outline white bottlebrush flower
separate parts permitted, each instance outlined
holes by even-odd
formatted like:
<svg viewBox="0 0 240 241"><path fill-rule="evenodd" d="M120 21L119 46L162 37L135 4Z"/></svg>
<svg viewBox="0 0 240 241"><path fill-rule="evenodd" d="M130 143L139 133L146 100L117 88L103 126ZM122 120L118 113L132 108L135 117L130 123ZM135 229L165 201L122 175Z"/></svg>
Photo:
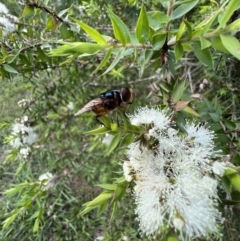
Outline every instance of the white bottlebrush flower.
<svg viewBox="0 0 240 241"><path fill-rule="evenodd" d="M27 148L21 148L19 153L20 155L21 156L25 159L27 159L30 154L31 150L29 147L25 147Z"/></svg>
<svg viewBox="0 0 240 241"><path fill-rule="evenodd" d="M18 102L19 107L20 107L24 108L29 106L31 102L31 99L22 99L19 101Z"/></svg>
<svg viewBox="0 0 240 241"><path fill-rule="evenodd" d="M150 235L156 234L160 228L169 227L179 231L179 240L185 240L217 234L218 232L218 226L222 220L221 214L217 208L217 202L218 198L217 193L218 179L214 179L211 174L213 172L221 176L223 172L217 170L220 165L212 161L212 157L215 155L213 138L215 134L203 126L187 123L184 127L186 133L179 133L174 129L169 116L167 116L166 111L146 108L142 108L129 118L132 124L142 125L145 131L141 138L149 137L143 141L139 141L131 144L127 151L127 155L136 178L134 192L136 207L140 228L143 234ZM152 144L143 146L147 142Z"/></svg>
<svg viewBox="0 0 240 241"><path fill-rule="evenodd" d="M131 165L130 161L125 161L123 164L123 173L126 181L130 182L132 181L134 176L133 175L133 169Z"/></svg>
<svg viewBox="0 0 240 241"><path fill-rule="evenodd" d="M17 148L25 146L29 146L36 142L38 136L35 132L33 128L30 126L29 125L28 118L27 116L23 116L21 119L12 126L12 134L11 132L12 139L10 142L11 145L15 148Z"/></svg>
<svg viewBox="0 0 240 241"><path fill-rule="evenodd" d="M225 171L226 167L225 163L216 161L214 161L212 166L212 170L214 174L221 176L223 176L223 175Z"/></svg>
<svg viewBox="0 0 240 241"><path fill-rule="evenodd" d="M14 24L8 19L12 17L8 16L10 17L4 16L0 16L0 27L2 28L3 36L6 36L11 33L15 31L16 29L15 24Z"/></svg>
<svg viewBox="0 0 240 241"><path fill-rule="evenodd" d="M134 125L149 124L154 124L154 126L160 129L165 128L169 123L169 117L168 117L166 112L164 111L160 111L157 109L150 109L147 107L142 107L144 108L140 108L134 115L130 115L129 118L131 119L131 123Z"/></svg>
<svg viewBox="0 0 240 241"><path fill-rule="evenodd" d="M55 185L54 180L55 180L55 176L52 173L48 172L47 173L41 174L38 179L39 180L41 185L42 185L43 190L48 190L48 189L53 187Z"/></svg>
<svg viewBox="0 0 240 241"><path fill-rule="evenodd" d="M5 4L4 4L0 2L0 13L7 14L8 14L9 11Z"/></svg>

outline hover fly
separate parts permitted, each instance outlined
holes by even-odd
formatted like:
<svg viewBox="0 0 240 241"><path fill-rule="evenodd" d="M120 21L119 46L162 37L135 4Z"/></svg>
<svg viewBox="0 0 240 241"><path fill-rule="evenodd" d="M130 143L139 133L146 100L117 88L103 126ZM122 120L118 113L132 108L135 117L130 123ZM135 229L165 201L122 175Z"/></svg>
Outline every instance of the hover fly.
<svg viewBox="0 0 240 241"><path fill-rule="evenodd" d="M124 108L125 103L126 104L131 104L133 101L134 97L134 93L132 89L129 89L124 87L119 90L110 90L105 92L100 95L100 97L92 100L88 103L80 110L74 115L76 116L80 115L83 113L88 111L92 111L96 114L97 118L108 113L109 112L117 108L117 107Z"/></svg>

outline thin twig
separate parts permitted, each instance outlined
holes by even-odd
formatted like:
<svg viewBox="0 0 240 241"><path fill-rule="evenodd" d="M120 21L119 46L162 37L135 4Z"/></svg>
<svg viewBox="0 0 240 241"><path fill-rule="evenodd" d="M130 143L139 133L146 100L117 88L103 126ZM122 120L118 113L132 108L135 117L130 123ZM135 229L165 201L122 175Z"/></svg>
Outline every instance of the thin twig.
<svg viewBox="0 0 240 241"><path fill-rule="evenodd" d="M38 8L43 10L51 15L52 15L52 17L63 23L64 23L69 27L71 27L70 23L64 20L64 19L57 15L57 13L56 13L52 10L43 5L41 5L35 2L31 3L26 4L31 7Z"/></svg>

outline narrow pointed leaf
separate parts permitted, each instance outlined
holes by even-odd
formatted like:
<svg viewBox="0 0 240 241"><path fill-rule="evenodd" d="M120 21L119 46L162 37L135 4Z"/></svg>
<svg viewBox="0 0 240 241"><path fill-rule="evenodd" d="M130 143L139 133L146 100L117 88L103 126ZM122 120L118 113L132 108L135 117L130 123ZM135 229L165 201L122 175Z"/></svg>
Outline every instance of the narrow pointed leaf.
<svg viewBox="0 0 240 241"><path fill-rule="evenodd" d="M224 46L220 37L218 36L211 38L211 43L213 48L215 48L215 49L225 53L229 53L229 52Z"/></svg>
<svg viewBox="0 0 240 241"><path fill-rule="evenodd" d="M98 213L98 217L100 215L106 210L108 206L108 202L106 202L104 203L99 206Z"/></svg>
<svg viewBox="0 0 240 241"><path fill-rule="evenodd" d="M194 42L194 52L197 58L204 64L213 68L213 62L211 53L209 49L210 48L203 49L202 51L200 42Z"/></svg>
<svg viewBox="0 0 240 241"><path fill-rule="evenodd" d="M113 69L118 63L124 55L125 51L125 48L122 48L118 50L116 57L108 68L102 75L106 74L107 73Z"/></svg>
<svg viewBox="0 0 240 241"><path fill-rule="evenodd" d="M125 186L121 186L119 185L115 191L113 197L113 201L116 201L121 199L124 195L126 191L126 187Z"/></svg>
<svg viewBox="0 0 240 241"><path fill-rule="evenodd" d="M77 53L82 54L95 54L105 47L101 45L93 43L83 42L67 43L69 42L62 42L63 45L57 48L52 50L49 55L52 56L68 56L68 55Z"/></svg>
<svg viewBox="0 0 240 241"><path fill-rule="evenodd" d="M16 69L11 66L7 64L4 64L3 67L7 72L12 73L13 73L17 74L18 72Z"/></svg>
<svg viewBox="0 0 240 241"><path fill-rule="evenodd" d="M200 117L200 115L194 110L190 107L188 106L186 106L182 111L192 116L196 117Z"/></svg>
<svg viewBox="0 0 240 241"><path fill-rule="evenodd" d="M84 133L86 134L94 134L92 135L104 134L110 131L111 130L105 127L101 127L93 130L91 130L87 132Z"/></svg>
<svg viewBox="0 0 240 241"><path fill-rule="evenodd" d="M89 202L87 206L97 206L102 204L108 201L112 196L113 195L109 192L106 192L102 193L94 199L93 200Z"/></svg>
<svg viewBox="0 0 240 241"><path fill-rule="evenodd" d="M102 115L104 116L98 117L98 121L104 125L104 127L109 128L110 129L112 121L108 116Z"/></svg>
<svg viewBox="0 0 240 241"><path fill-rule="evenodd" d="M96 69L92 74L96 73L96 72L105 66L108 62L110 58L112 53L113 47L112 47L110 48L109 48L107 52L101 62Z"/></svg>
<svg viewBox="0 0 240 241"><path fill-rule="evenodd" d="M138 40L141 44L145 44L148 40L149 32L149 24L148 19L144 5L142 3L142 5L139 17L137 22L136 31L136 36Z"/></svg>
<svg viewBox="0 0 240 241"><path fill-rule="evenodd" d="M183 16L187 13L193 8L194 8L199 1L200 0L195 0L191 1L181 5L174 10L172 14L172 18L173 20L179 18Z"/></svg>
<svg viewBox="0 0 240 241"><path fill-rule="evenodd" d="M136 136L132 133L126 135L125 136L122 141L121 145L127 146L131 144L133 141L135 137Z"/></svg>
<svg viewBox="0 0 240 241"><path fill-rule="evenodd" d="M239 31L240 31L240 18L236 20L227 26L225 28L226 32Z"/></svg>
<svg viewBox="0 0 240 241"><path fill-rule="evenodd" d="M235 10L237 10L240 6L240 1L236 0L231 0L227 6L225 12L224 10L223 15L220 23L217 29L219 29L223 27L225 27L226 23L228 22Z"/></svg>
<svg viewBox="0 0 240 241"><path fill-rule="evenodd" d="M192 28L192 23L188 22L189 21L184 20L185 25L186 24L188 35L188 40L191 40L193 31Z"/></svg>
<svg viewBox="0 0 240 241"><path fill-rule="evenodd" d="M234 174L226 176L228 177L233 187L238 191L240 191L240 176L237 174Z"/></svg>
<svg viewBox="0 0 240 241"><path fill-rule="evenodd" d="M111 190L112 191L116 190L117 186L116 184L97 184L96 186L103 188L107 190Z"/></svg>
<svg viewBox="0 0 240 241"><path fill-rule="evenodd" d="M182 57L184 52L182 44L179 42L175 45L174 50L176 60L180 60Z"/></svg>
<svg viewBox="0 0 240 241"><path fill-rule="evenodd" d="M118 145L121 139L121 133L117 133L113 138L111 142L106 151L106 155L109 155Z"/></svg>
<svg viewBox="0 0 240 241"><path fill-rule="evenodd" d="M179 40L182 36L185 31L186 25L184 21L182 21L179 27L179 29L177 33L176 40Z"/></svg>
<svg viewBox="0 0 240 241"><path fill-rule="evenodd" d="M177 86L172 95L172 98L175 103L178 102L181 98L185 89L186 89L185 82L186 81L181 81L181 83Z"/></svg>
<svg viewBox="0 0 240 241"><path fill-rule="evenodd" d="M130 34L128 29L121 19L110 10L109 11L109 16L111 20L114 32L114 35L118 41L119 40L125 47L126 44L130 42Z"/></svg>
<svg viewBox="0 0 240 241"><path fill-rule="evenodd" d="M200 35L200 37L201 49L203 49L207 48L211 46L211 42L203 37L203 35Z"/></svg>
<svg viewBox="0 0 240 241"><path fill-rule="evenodd" d="M166 34L159 33L154 35L153 34L152 40L152 42L151 40L153 46L153 50L160 50L163 46L166 40Z"/></svg>
<svg viewBox="0 0 240 241"><path fill-rule="evenodd" d="M234 56L240 60L240 43L234 36L228 35L220 35L221 40L224 47Z"/></svg>
<svg viewBox="0 0 240 241"><path fill-rule="evenodd" d="M82 22L76 19L72 18L89 36L96 42L101 45L107 45L107 42L104 38L97 30Z"/></svg>

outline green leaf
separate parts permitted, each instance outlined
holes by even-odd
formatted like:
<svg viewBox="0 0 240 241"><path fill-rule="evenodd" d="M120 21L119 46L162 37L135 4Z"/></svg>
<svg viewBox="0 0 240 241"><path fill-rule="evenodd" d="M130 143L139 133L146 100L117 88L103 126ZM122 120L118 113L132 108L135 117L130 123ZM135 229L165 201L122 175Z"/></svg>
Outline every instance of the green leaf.
<svg viewBox="0 0 240 241"><path fill-rule="evenodd" d="M111 130L113 131L117 131L118 129L118 124L116 123L111 123Z"/></svg>
<svg viewBox="0 0 240 241"><path fill-rule="evenodd" d="M59 17L63 16L63 15L71 10L71 6L70 8L68 8L61 10L58 14L58 16L61 16Z"/></svg>
<svg viewBox="0 0 240 241"><path fill-rule="evenodd" d="M195 110L194 111L191 107L188 106L184 107L184 109L182 111L192 116L196 117L200 117L200 116Z"/></svg>
<svg viewBox="0 0 240 241"><path fill-rule="evenodd" d="M219 122L220 120L220 116L218 114L214 113L209 113L209 114L211 118L214 122Z"/></svg>
<svg viewBox="0 0 240 241"><path fill-rule="evenodd" d="M34 15L34 8L27 5L26 5L23 11L21 18L24 17L28 17Z"/></svg>
<svg viewBox="0 0 240 241"><path fill-rule="evenodd" d="M100 187L107 190L113 191L117 189L117 185L115 184L97 184L96 186Z"/></svg>
<svg viewBox="0 0 240 241"><path fill-rule="evenodd" d="M161 49L165 43L166 39L166 34L159 33L154 35L153 34L152 40L153 50L156 51Z"/></svg>
<svg viewBox="0 0 240 241"><path fill-rule="evenodd" d="M17 56L18 58L18 54L15 55L11 54L10 55L6 57L6 62L9 64L13 62L16 58ZM19 50L19 52L20 52L20 51Z"/></svg>
<svg viewBox="0 0 240 241"><path fill-rule="evenodd" d="M112 205L113 206L112 209L111 217L110 218L110 222L112 222L112 220L113 220L116 209L117 205L117 202L113 202Z"/></svg>
<svg viewBox="0 0 240 241"><path fill-rule="evenodd" d="M113 202L116 201L120 200L124 195L126 191L126 186L123 186L119 185L115 191L113 197Z"/></svg>
<svg viewBox="0 0 240 241"><path fill-rule="evenodd" d="M19 72L11 66L7 64L4 64L3 67L6 71L10 73L14 73L16 74Z"/></svg>
<svg viewBox="0 0 240 241"><path fill-rule="evenodd" d="M210 18L210 19L207 20L207 23L204 22L205 25L201 32L201 34L203 34L207 33L214 22L221 11L221 9L220 9L214 13Z"/></svg>
<svg viewBox="0 0 240 241"><path fill-rule="evenodd" d="M194 8L199 1L200 0L192 0L194 1L189 1L186 3L182 4L173 11L172 16L172 20L177 19L181 17L190 11L190 10Z"/></svg>
<svg viewBox="0 0 240 241"><path fill-rule="evenodd" d="M84 133L86 134L91 134L95 135L104 134L110 131L110 129L105 127L99 127L99 128L92 130L91 130L87 132Z"/></svg>
<svg viewBox="0 0 240 241"><path fill-rule="evenodd" d="M45 31L46 32L50 30L54 29L55 24L54 23L54 19L51 15L51 17L49 17L46 24Z"/></svg>
<svg viewBox="0 0 240 241"><path fill-rule="evenodd" d="M176 40L179 40L182 36L185 31L186 25L184 21L182 21L180 25L177 33Z"/></svg>
<svg viewBox="0 0 240 241"><path fill-rule="evenodd" d="M112 120L107 116L103 115L104 116L98 117L98 121L102 123L104 126L104 127L109 128L111 127Z"/></svg>
<svg viewBox="0 0 240 241"><path fill-rule="evenodd" d="M240 154L238 152L234 152L232 159L231 158L231 163L237 164L240 165Z"/></svg>
<svg viewBox="0 0 240 241"><path fill-rule="evenodd" d="M211 46L211 42L204 38L203 35L200 35L201 50L205 49Z"/></svg>
<svg viewBox="0 0 240 241"><path fill-rule="evenodd" d="M101 62L98 66L94 71L92 74L96 73L96 72L105 66L108 62L110 58L112 53L113 47L109 48L107 52Z"/></svg>
<svg viewBox="0 0 240 241"><path fill-rule="evenodd" d="M240 176L237 174L234 174L226 176L228 177L233 187L238 191L240 191Z"/></svg>
<svg viewBox="0 0 240 241"><path fill-rule="evenodd" d="M121 133L117 133L116 136L115 134L111 142L106 151L106 155L109 155L118 145L121 139Z"/></svg>
<svg viewBox="0 0 240 241"><path fill-rule="evenodd" d="M240 31L240 18L236 20L224 28L225 31L227 32Z"/></svg>
<svg viewBox="0 0 240 241"><path fill-rule="evenodd" d="M237 172L234 168L230 167L226 167L224 174L225 176L235 174L237 174Z"/></svg>
<svg viewBox="0 0 240 241"><path fill-rule="evenodd" d="M199 41L195 42L194 43L194 52L197 58L204 64L213 68L213 62L211 53L209 49L210 48L203 49L202 51L201 46L201 45Z"/></svg>
<svg viewBox="0 0 240 241"><path fill-rule="evenodd" d="M68 30L68 25L67 27L66 23L61 23L59 26L60 33L62 38L65 39L70 38L72 36L72 32Z"/></svg>
<svg viewBox="0 0 240 241"><path fill-rule="evenodd" d="M113 61L106 71L101 75L103 75L107 73L113 69L118 63L124 55L125 51L125 48L120 48L117 52L115 59Z"/></svg>
<svg viewBox="0 0 240 241"><path fill-rule="evenodd" d="M121 146L127 146L131 144L134 140L135 136L133 133L129 133L131 134L126 134L122 140L121 144L123 145Z"/></svg>
<svg viewBox="0 0 240 241"><path fill-rule="evenodd" d="M226 23L228 22L235 10L237 10L240 6L240 2L237 0L231 0L229 4L227 6L224 12L219 25L217 29L219 29L223 27L225 27Z"/></svg>
<svg viewBox="0 0 240 241"><path fill-rule="evenodd" d="M149 33L149 24L148 19L144 5L142 3L142 5L139 17L137 22L136 29L136 36L139 42L139 43L144 44L148 41Z"/></svg>
<svg viewBox="0 0 240 241"><path fill-rule="evenodd" d="M5 59L8 55L8 52L7 51L3 46L2 44L1 48L1 52L4 58L5 56Z"/></svg>
<svg viewBox="0 0 240 241"><path fill-rule="evenodd" d="M175 103L179 101L181 98L185 89L186 89L185 82L186 81L181 81L180 84L177 85L174 90L172 96L172 98Z"/></svg>
<svg viewBox="0 0 240 241"><path fill-rule="evenodd" d="M220 142L222 142L220 143L224 145L230 142L231 141L229 137L225 134L217 134L217 140Z"/></svg>
<svg viewBox="0 0 240 241"><path fill-rule="evenodd" d="M108 206L108 202L106 202L104 203L99 206L98 212L98 216L104 212Z"/></svg>
<svg viewBox="0 0 240 241"><path fill-rule="evenodd" d="M223 121L225 125L227 128L227 129L232 130L236 129L236 124L232 121L225 119Z"/></svg>
<svg viewBox="0 0 240 241"><path fill-rule="evenodd" d="M147 12L148 19L150 27L154 30L156 31L160 29L162 26L162 24L164 24L168 23L171 19L172 18L168 16L164 13L159 11L150 11L152 12Z"/></svg>
<svg viewBox="0 0 240 241"><path fill-rule="evenodd" d="M76 19L72 18L89 36L96 42L101 45L107 45L107 41L104 38L98 31L84 23Z"/></svg>
<svg viewBox="0 0 240 241"><path fill-rule="evenodd" d="M104 46L92 43L82 42L73 42L75 43L62 42L63 45L57 48L52 50L49 55L52 56L67 56L71 54L77 54L75 53L84 54L95 54L105 47Z"/></svg>
<svg viewBox="0 0 240 241"><path fill-rule="evenodd" d="M224 46L220 37L218 36L214 37L212 37L211 40L212 47L215 48L215 49L225 53L229 53L229 52Z"/></svg>
<svg viewBox="0 0 240 241"><path fill-rule="evenodd" d="M144 49L141 53L139 60L140 60L140 73L141 77L144 71L145 67L145 66L149 61L151 59L153 52L152 50Z"/></svg>
<svg viewBox="0 0 240 241"><path fill-rule="evenodd" d="M105 193L102 193L94 199L87 204L87 206L91 206L89 207L93 206L95 207L100 205L108 201L112 196L112 194L108 192L103 192Z"/></svg>
<svg viewBox="0 0 240 241"><path fill-rule="evenodd" d="M184 53L182 44L179 42L175 45L174 50L176 60L180 60L182 58L183 54Z"/></svg>
<svg viewBox="0 0 240 241"><path fill-rule="evenodd" d="M184 20L185 25L186 24L188 35L188 40L191 40L192 38L192 34L193 32L192 27L192 23L188 22L189 21Z"/></svg>
<svg viewBox="0 0 240 241"><path fill-rule="evenodd" d="M2 222L3 228L3 229L8 228L10 224L14 221L18 213L18 210L16 213L12 214L11 215L11 216L6 219Z"/></svg>
<svg viewBox="0 0 240 241"><path fill-rule="evenodd" d="M222 185L227 193L229 196L230 194L232 185L231 187L231 184L229 178L225 176L223 176L221 180L222 181Z"/></svg>
<svg viewBox="0 0 240 241"><path fill-rule="evenodd" d="M109 16L111 20L114 32L114 34L115 38L121 42L124 46L128 43L130 42L130 34L128 29L121 19L110 10L109 11Z"/></svg>
<svg viewBox="0 0 240 241"><path fill-rule="evenodd" d="M38 232L39 230L39 224L40 222L38 218L37 218L34 223L33 230L33 232Z"/></svg>
<svg viewBox="0 0 240 241"><path fill-rule="evenodd" d="M240 44L238 40L238 38L237 40L234 36L228 35L220 35L221 40L224 47L234 56L240 60Z"/></svg>
<svg viewBox="0 0 240 241"><path fill-rule="evenodd" d="M240 199L239 201L226 199L221 199L221 202L226 205L237 205L240 203Z"/></svg>
<svg viewBox="0 0 240 241"><path fill-rule="evenodd" d="M92 210L104 204L105 203L101 204L98 206L87 206L80 214L81 216L82 214L82 216L86 214Z"/></svg>

